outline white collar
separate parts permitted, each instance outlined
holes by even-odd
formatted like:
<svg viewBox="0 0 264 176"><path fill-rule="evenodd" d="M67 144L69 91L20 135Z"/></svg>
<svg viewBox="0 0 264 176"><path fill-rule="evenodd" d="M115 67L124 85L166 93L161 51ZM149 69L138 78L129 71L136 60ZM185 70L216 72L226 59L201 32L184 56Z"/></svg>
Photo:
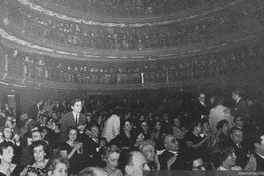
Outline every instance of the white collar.
<svg viewBox="0 0 264 176"><path fill-rule="evenodd" d="M236 102L237 104L238 102L241 98L238 98Z"/></svg>
<svg viewBox="0 0 264 176"><path fill-rule="evenodd" d="M255 154L259 155L263 160L264 158L264 156L258 153Z"/></svg>
<svg viewBox="0 0 264 176"><path fill-rule="evenodd" d="M229 170L225 168L221 166L220 166L216 169L219 170Z"/></svg>
<svg viewBox="0 0 264 176"><path fill-rule="evenodd" d="M177 151L173 151L167 150L167 151L176 155L178 155L179 152Z"/></svg>
<svg viewBox="0 0 264 176"><path fill-rule="evenodd" d="M73 111L72 112L75 119L76 115L80 116L79 115L79 114Z"/></svg>

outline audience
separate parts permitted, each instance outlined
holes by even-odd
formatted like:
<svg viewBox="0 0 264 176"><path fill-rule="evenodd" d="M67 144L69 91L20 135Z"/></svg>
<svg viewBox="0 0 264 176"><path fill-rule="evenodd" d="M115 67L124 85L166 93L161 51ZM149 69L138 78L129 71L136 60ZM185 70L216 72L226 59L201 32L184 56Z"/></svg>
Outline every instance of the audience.
<svg viewBox="0 0 264 176"><path fill-rule="evenodd" d="M77 122L68 128L66 134L68 138L66 142L60 143L61 124L62 120L68 112L53 112L52 108L46 109L43 113L48 114L44 118L42 114L37 120L29 120L35 123L28 123L28 116L24 112L20 117L22 126L24 126L22 122L26 122L27 129L20 130L16 133L12 133L18 124L14 123L8 124L1 129L0 154L2 157L0 167L0 172L5 173L10 171L14 173L18 170L22 171L20 175L34 174L46 174L54 176L61 175L65 176L70 175L101 174L113 176L132 175L142 175L143 170L168 170L168 171L179 170L260 170L263 164L262 159L262 142L263 134L261 124L254 128L245 127L240 116L234 117L234 126L230 129L228 119L219 120L216 126L217 132L213 135L207 118L195 120L184 116L171 118L171 113L163 111L166 107L165 100L156 108L161 110L156 113L155 109L148 109L139 101L129 108L129 113L124 107L130 107L121 100L109 101L101 102L96 100L87 105L87 110L92 112L82 116L86 119L89 115L89 122L80 127ZM101 114L107 118L102 118L100 124L105 124L109 130L115 130L120 128L120 135L116 132L112 133L109 139L114 138L108 143L106 138L102 137L98 122L98 114ZM120 122L120 126L116 126L112 118ZM4 154L6 149L10 150L9 155ZM78 111L82 110L83 104L80 104ZM6 122L11 122L12 118L6 118ZM192 116L192 111L190 108L188 116ZM185 128L180 124L183 118ZM57 140L58 145L54 145L54 140ZM54 101L53 106L57 106L56 100ZM165 125L167 129L161 128ZM54 135L56 130L58 136ZM174 133L168 134L171 130Z"/></svg>

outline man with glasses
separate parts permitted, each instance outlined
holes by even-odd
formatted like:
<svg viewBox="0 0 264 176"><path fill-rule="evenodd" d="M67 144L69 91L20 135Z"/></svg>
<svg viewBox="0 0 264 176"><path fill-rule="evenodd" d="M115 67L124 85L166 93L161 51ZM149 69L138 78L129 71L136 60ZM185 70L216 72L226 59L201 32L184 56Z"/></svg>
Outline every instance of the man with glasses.
<svg viewBox="0 0 264 176"><path fill-rule="evenodd" d="M77 128L79 129L84 128L86 123L87 123L87 119L85 115L81 113L82 107L83 105L81 100L80 99L76 99L71 102L71 107L72 111L64 115L61 120L61 131L60 136L61 142L66 142L67 140L67 133L68 127L73 126L79 127Z"/></svg>
<svg viewBox="0 0 264 176"><path fill-rule="evenodd" d="M200 119L207 118L209 114L209 109L206 104L205 102L206 98L205 94L203 93L199 93L198 99L194 102L193 110L193 114L194 118L198 120Z"/></svg>
<svg viewBox="0 0 264 176"><path fill-rule="evenodd" d="M174 136L169 134L165 136L163 141L165 149L165 150L159 157L160 166L160 170L182 170L183 168L184 161L182 156L180 152L179 154L179 144L175 137Z"/></svg>

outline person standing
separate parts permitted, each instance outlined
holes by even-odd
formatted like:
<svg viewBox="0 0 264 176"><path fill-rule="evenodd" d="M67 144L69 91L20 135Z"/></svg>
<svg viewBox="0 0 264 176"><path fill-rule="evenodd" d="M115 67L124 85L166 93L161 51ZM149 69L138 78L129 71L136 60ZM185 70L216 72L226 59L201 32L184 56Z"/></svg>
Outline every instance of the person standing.
<svg viewBox="0 0 264 176"><path fill-rule="evenodd" d="M72 126L76 126L78 129L83 128L83 131L86 123L87 123L87 119L85 115L81 113L82 107L82 102L80 99L76 99L71 102L71 107L72 111L64 115L61 120L61 131L60 136L61 142L66 142L67 140L67 133L68 127Z"/></svg>

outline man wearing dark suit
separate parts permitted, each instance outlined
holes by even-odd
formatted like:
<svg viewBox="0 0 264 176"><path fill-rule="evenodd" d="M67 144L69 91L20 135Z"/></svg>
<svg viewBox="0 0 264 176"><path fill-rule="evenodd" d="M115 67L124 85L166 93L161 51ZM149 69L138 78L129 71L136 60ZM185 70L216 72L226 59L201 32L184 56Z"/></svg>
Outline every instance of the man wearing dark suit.
<svg viewBox="0 0 264 176"><path fill-rule="evenodd" d="M159 154L160 170L183 170L183 164L185 164L183 161L182 155L178 152L179 148L179 144L176 139L173 135L166 135L163 142L166 150L160 155Z"/></svg>
<svg viewBox="0 0 264 176"><path fill-rule="evenodd" d="M42 109L43 101L44 100L41 100L39 101L30 107L28 113L29 118L34 119L32 120L37 120L38 116Z"/></svg>
<svg viewBox="0 0 264 176"><path fill-rule="evenodd" d="M207 104L206 106L205 101L206 97L204 93L199 93L198 99L194 101L193 112L193 116L195 119L199 118L197 119L202 119L208 116L209 114L209 107L207 107Z"/></svg>
<svg viewBox="0 0 264 176"><path fill-rule="evenodd" d="M248 151L246 150L244 145L243 144L243 133L241 129L236 128L232 128L230 136L233 146L235 150L235 154L237 158L236 161L236 165L242 167L240 168L244 169L248 161L248 159L247 155Z"/></svg>
<svg viewBox="0 0 264 176"><path fill-rule="evenodd" d="M69 126L75 126L79 128L83 128L86 126L83 126L87 123L87 119L85 115L83 114L81 114L82 107L82 103L80 99L76 99L71 102L71 107L72 111L64 115L61 120L61 131L60 136L61 142L66 142L67 140L67 131Z"/></svg>
<svg viewBox="0 0 264 176"><path fill-rule="evenodd" d="M90 132L90 136L83 141L84 150L84 154L87 156L88 155L91 159L92 163L96 166L100 165L102 153L103 153L102 149L106 144L106 139L104 138L100 138L99 135L99 126L95 124L93 124L89 126L88 125L87 130L91 131Z"/></svg>
<svg viewBox="0 0 264 176"><path fill-rule="evenodd" d="M235 102L236 102L235 104L235 108L231 111L231 115L234 116L238 116L242 117L246 124L248 124L250 116L250 114L248 106L246 102L241 96L242 92L238 90L234 90L236 91L232 92L232 97Z"/></svg>

